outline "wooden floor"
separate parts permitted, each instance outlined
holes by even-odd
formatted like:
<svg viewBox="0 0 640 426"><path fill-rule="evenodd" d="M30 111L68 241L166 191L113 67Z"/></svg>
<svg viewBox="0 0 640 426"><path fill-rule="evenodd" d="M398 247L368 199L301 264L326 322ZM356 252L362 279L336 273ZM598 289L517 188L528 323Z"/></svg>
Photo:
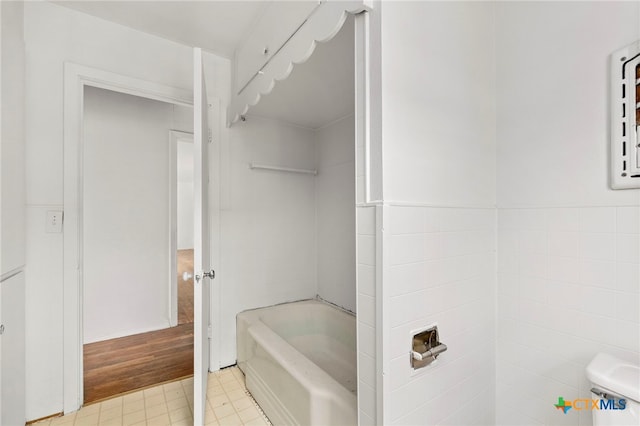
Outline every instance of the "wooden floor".
<svg viewBox="0 0 640 426"><path fill-rule="evenodd" d="M193 322L171 328L84 345L84 402L88 403L97 401L134 390L185 377L193 374Z"/></svg>
<svg viewBox="0 0 640 426"><path fill-rule="evenodd" d="M162 330L93 343L84 345L84 404L96 402L113 396L188 376L193 374L193 282L183 282L181 277L178 281L178 326ZM180 276L184 270L193 271L193 250L179 250L178 255L178 271Z"/></svg>

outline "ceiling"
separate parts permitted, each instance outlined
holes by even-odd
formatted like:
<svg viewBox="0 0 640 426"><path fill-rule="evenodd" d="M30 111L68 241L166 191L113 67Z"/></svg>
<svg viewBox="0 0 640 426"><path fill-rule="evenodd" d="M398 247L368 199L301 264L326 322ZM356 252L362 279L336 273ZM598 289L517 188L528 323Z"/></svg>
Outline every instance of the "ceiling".
<svg viewBox="0 0 640 426"><path fill-rule="evenodd" d="M353 114L355 106L354 69L354 27L353 18L349 17L340 31L334 38L325 43L319 43L308 61L295 66L289 77L283 81L277 82L272 92L262 97L258 104L249 109L247 116L251 117L252 115L280 120L309 128L316 129L344 117Z"/></svg>
<svg viewBox="0 0 640 426"><path fill-rule="evenodd" d="M167 39L194 47L200 47L206 50L231 59L235 49L243 40L270 1L119 1L115 0L103 1L98 0L71 1L61 0L53 3Z"/></svg>
<svg viewBox="0 0 640 426"><path fill-rule="evenodd" d="M191 46L197 46L224 57L233 58L234 49L244 41L270 1L130 1L105 0L64 1L54 0L53 3L167 39ZM313 54L307 62L295 66L289 78L276 84L272 93L263 97L257 106L251 107L247 115L261 116L315 129L351 114L354 110L354 65L353 18L349 17L336 37L328 42L318 44Z"/></svg>

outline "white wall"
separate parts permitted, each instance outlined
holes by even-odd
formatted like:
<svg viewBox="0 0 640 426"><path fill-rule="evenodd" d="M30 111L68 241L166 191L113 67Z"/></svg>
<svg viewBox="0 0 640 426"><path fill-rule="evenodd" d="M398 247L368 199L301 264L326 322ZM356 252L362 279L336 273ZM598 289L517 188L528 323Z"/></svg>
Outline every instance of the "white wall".
<svg viewBox="0 0 640 426"><path fill-rule="evenodd" d="M349 116L316 131L315 150L317 173L315 185L317 256L317 294L325 300L354 312L356 311L356 274L355 191L355 150L354 117Z"/></svg>
<svg viewBox="0 0 640 426"><path fill-rule="evenodd" d="M249 116L246 122L239 122L229 129L229 141L222 151L222 214L221 219L222 255L218 278L221 288L221 318L219 324L221 336L221 361L223 366L235 363L235 315L244 310L319 296L352 311L356 311L355 268L355 154L353 117L348 117L316 131L274 120ZM318 175L249 169L249 162L269 165L305 169L318 169Z"/></svg>
<svg viewBox="0 0 640 426"><path fill-rule="evenodd" d="M177 141L177 250L194 249L194 214L193 210L194 194L193 155L193 142Z"/></svg>
<svg viewBox="0 0 640 426"><path fill-rule="evenodd" d="M4 425L25 425L25 361L24 357L25 347L25 315L24 311L25 289L24 283L25 273L21 271L3 280L0 286L0 304L1 318L4 329L2 336L1 352L2 370L0 377L0 398L2 411L0 411L0 421Z"/></svg>
<svg viewBox="0 0 640 426"><path fill-rule="evenodd" d="M1 138L0 157L2 161L0 180L1 203L0 216L1 220L0 233L0 273L5 273L23 267L25 263L25 222L24 218L25 200L25 175L24 171L25 151L25 118L24 85L25 53L23 31L23 5L17 3L3 3L1 47L2 62L1 79L1 103L0 118Z"/></svg>
<svg viewBox="0 0 640 426"><path fill-rule="evenodd" d="M142 98L90 87L84 93L83 150L83 322L84 344L168 327L171 229L170 220L170 143L169 130L172 126L172 105Z"/></svg>
<svg viewBox="0 0 640 426"><path fill-rule="evenodd" d="M239 122L229 129L229 141L222 151L221 267L218 278L221 287L222 313L219 323L221 335L221 365L235 364L235 315L242 310L314 297L316 292L315 199L315 179L313 175L249 169L249 162L304 169L315 169L314 134L311 130L256 117L249 117L246 122Z"/></svg>
<svg viewBox="0 0 640 426"><path fill-rule="evenodd" d="M27 348L27 419L34 419L60 412L62 408L62 368L63 364L62 333L63 304L62 247L62 234L48 234L44 232L45 210L62 209L63 173L63 114L63 63L68 61L190 90L192 83L192 49L188 47L67 9L48 2L25 2L26 82L26 120L27 226L27 280L26 284ZM210 79L207 83L210 97L220 97L224 103L229 96L230 78L229 61L206 55L205 60Z"/></svg>
<svg viewBox="0 0 640 426"><path fill-rule="evenodd" d="M637 2L598 2L578 3L564 2L556 4L501 4L496 11L496 62L498 86L497 96L498 120L498 204L502 206L542 206L611 205L637 203L639 196L637 191L614 191L609 188L608 138L609 54L640 38L640 28ZM609 32L595 31L606 23ZM523 84L522 76L528 77L528 84Z"/></svg>
<svg viewBox="0 0 640 426"><path fill-rule="evenodd" d="M23 424L25 420L25 362L24 358L25 342L25 194L24 152L25 148L24 80L25 58L23 27L23 4L19 2L1 2L0 7L0 188L0 273L3 277L0 287L0 322L5 329L0 339L0 424Z"/></svg>
<svg viewBox="0 0 640 426"><path fill-rule="evenodd" d="M494 242L495 164L495 113L494 100L495 78L493 58L494 30L493 5L489 3L402 2L382 4L381 26L382 42L382 117L384 204L377 226L381 229L382 257L381 323L383 330L376 333L382 340L382 422L386 424L491 424L494 420L494 316L495 254ZM428 326L438 322L441 339L449 348L434 365L413 373L407 354L411 347L411 331Z"/></svg>
<svg viewBox="0 0 640 426"><path fill-rule="evenodd" d="M499 424L591 424L591 411L561 413L548 407L559 395L568 400L591 397L583 369L596 353L601 351L640 363L640 190L609 190L608 131L608 78L609 54L640 38L640 4L636 2L533 2L528 3L500 3L496 5L497 124L498 199L497 398L497 419Z"/></svg>
<svg viewBox="0 0 640 426"><path fill-rule="evenodd" d="M384 201L427 203L435 205L493 206L495 201L495 79L493 59L493 7L491 3L479 2L427 2L423 4L408 2L382 3L382 85Z"/></svg>

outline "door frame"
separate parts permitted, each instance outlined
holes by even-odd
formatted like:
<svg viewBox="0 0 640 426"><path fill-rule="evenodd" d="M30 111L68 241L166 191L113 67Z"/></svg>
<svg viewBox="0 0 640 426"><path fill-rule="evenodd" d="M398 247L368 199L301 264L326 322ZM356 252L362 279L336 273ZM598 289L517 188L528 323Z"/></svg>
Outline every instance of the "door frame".
<svg viewBox="0 0 640 426"><path fill-rule="evenodd" d="M169 296L169 307L168 316L171 328L178 325L178 301L179 303L178 288L180 279L177 275L177 231L178 233L177 212L178 201L177 194L177 146L180 141L187 141L193 143L194 133L191 132L169 129L170 147L170 161L169 167L170 173L170 195L169 199L170 217L170 251L169 255L170 263Z"/></svg>
<svg viewBox="0 0 640 426"><path fill-rule="evenodd" d="M63 410L65 414L78 410L83 404L83 309L82 287L83 279L83 251L82 202L83 174L82 176L84 87L89 86L182 106L193 106L193 95L191 91L126 76L65 61L64 68L64 118L63 122L64 156L63 186L64 190L63 277Z"/></svg>

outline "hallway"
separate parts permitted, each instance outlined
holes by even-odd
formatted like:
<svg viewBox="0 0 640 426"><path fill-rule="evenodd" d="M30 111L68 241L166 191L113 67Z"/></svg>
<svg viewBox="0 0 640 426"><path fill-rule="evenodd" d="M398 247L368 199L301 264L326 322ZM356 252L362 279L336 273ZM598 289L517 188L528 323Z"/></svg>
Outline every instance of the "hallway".
<svg viewBox="0 0 640 426"><path fill-rule="evenodd" d="M186 282L182 280L182 273L186 271L193 272L193 250L178 250L177 259L178 285L178 326L84 345L84 404L100 401L120 394L193 375L193 278Z"/></svg>

